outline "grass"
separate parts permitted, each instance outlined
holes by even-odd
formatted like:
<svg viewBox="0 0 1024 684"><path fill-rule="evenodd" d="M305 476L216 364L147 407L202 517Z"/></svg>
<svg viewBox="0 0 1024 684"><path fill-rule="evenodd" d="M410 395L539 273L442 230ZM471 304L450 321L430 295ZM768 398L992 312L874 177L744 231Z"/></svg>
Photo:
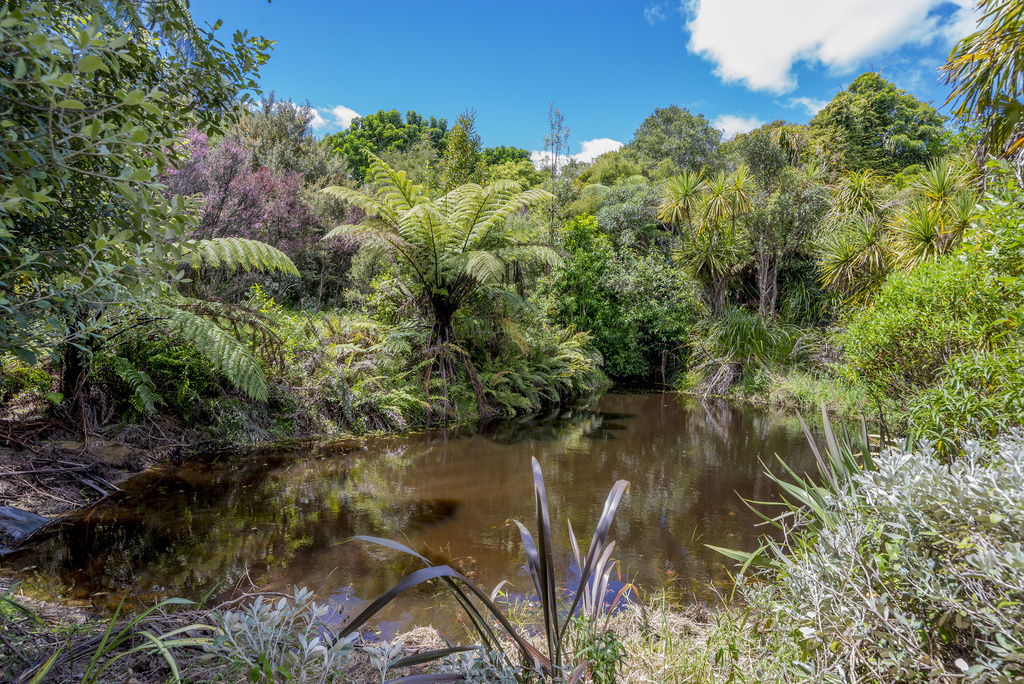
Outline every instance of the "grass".
<svg viewBox="0 0 1024 684"><path fill-rule="evenodd" d="M872 416L877 414L877 403L864 386L849 383L841 379L826 377L795 368L774 368L764 370L758 376L735 386L732 396L742 401L775 409L798 411L807 414L817 413L823 401L829 414L855 418L860 416L863 410ZM889 401L883 400L883 411L887 417L893 415L895 408Z"/></svg>

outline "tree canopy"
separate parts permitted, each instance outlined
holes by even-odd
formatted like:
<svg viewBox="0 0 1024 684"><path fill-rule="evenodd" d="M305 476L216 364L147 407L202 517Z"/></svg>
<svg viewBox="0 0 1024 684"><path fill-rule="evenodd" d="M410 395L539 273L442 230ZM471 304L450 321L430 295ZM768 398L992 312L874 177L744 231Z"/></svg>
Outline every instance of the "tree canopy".
<svg viewBox="0 0 1024 684"><path fill-rule="evenodd" d="M653 168L666 159L670 160L678 170L687 170L695 172L719 167L718 151L722 135L702 114L692 115L688 109L673 104L666 108L659 108L646 118L636 131L633 139L626 147L644 167Z"/></svg>
<svg viewBox="0 0 1024 684"><path fill-rule="evenodd" d="M845 91L839 93L810 122L811 133L817 138L822 156L836 170L845 171L871 169L887 175L895 174L912 165L923 164L945 153L944 117L933 107L887 81L877 73L868 72L855 79Z"/></svg>
<svg viewBox="0 0 1024 684"><path fill-rule="evenodd" d="M428 119L412 111L407 112L405 121L396 109L387 111L381 110L376 113L354 119L348 129L326 136L323 141L348 160L350 170L357 183L364 183L371 161L368 152L378 155L383 153L409 151L421 140L427 141L432 149L439 153L444 150L449 132L447 121L433 117Z"/></svg>
<svg viewBox="0 0 1024 684"><path fill-rule="evenodd" d="M160 35L141 29L121 30L70 10L56 13L46 3L22 2L0 7L0 106L4 111L4 135L0 145L0 298L0 349L11 350L30 363L44 349L54 354L53 340L83 344L92 334L104 305L134 299L164 276L162 267L176 263L174 242L182 235L188 218L183 200L166 201L157 176L176 162L172 141L188 118L204 131L218 131L223 113L234 108L246 90L255 88L258 69L266 60L270 41L237 33L229 49L207 32L204 49L189 59L172 49L162 53Z"/></svg>

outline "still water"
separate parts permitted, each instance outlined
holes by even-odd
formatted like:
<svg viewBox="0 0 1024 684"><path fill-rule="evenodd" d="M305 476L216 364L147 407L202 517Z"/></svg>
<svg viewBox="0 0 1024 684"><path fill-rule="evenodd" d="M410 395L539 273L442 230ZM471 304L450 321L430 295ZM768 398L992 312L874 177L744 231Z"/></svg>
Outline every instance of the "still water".
<svg viewBox="0 0 1024 684"><path fill-rule="evenodd" d="M213 589L215 599L254 587L287 592L293 584L310 588L334 603L340 621L420 565L408 557L362 542L342 542L357 533L399 539L434 560L451 564L488 591L503 579L510 579L512 595L527 596L533 591L513 517L535 530L531 456L538 459L545 475L557 555L566 583L572 585L573 570L565 520L569 518L585 550L611 485L620 478L631 482L611 531L624 580L649 590L671 585L685 598L704 602L729 583L724 559L704 544L751 550L765 530L742 499L770 501L778 494L764 467L780 472L776 454L798 472L813 470L813 459L796 419L726 404L686 401L672 394L607 394L585 409L472 428L426 431L403 437L380 437L226 455L208 462L146 472L123 484L123 492L68 520L30 550L0 560L4 573L16 573L47 594L106 607L116 604L130 587L129 601L147 603L166 596L199 597ZM400 600L383 618L386 632L430 623L448 633L458 629L454 604L432 590L420 589Z"/></svg>

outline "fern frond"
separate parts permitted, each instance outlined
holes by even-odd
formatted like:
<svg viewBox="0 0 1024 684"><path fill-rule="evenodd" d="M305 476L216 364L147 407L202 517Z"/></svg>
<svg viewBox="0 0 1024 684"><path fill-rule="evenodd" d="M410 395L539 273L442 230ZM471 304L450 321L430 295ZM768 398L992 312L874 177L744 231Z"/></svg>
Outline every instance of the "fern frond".
<svg viewBox="0 0 1024 684"><path fill-rule="evenodd" d="M492 252L484 251L473 251L462 254L455 262L461 262L469 276L479 282L493 282L500 278L505 272L505 262Z"/></svg>
<svg viewBox="0 0 1024 684"><path fill-rule="evenodd" d="M504 260L509 261L517 260L526 263L538 263L552 267L559 266L563 261L561 255L554 249L545 245L515 245L500 250L496 253Z"/></svg>
<svg viewBox="0 0 1024 684"><path fill-rule="evenodd" d="M247 270L268 271L278 271L295 276L299 276L299 272L289 257L279 250L262 242L238 237L229 237L204 240L190 240L180 244L183 249L183 259L191 260L194 269L206 266L216 268L223 265L232 270L240 267Z"/></svg>
<svg viewBox="0 0 1024 684"><path fill-rule="evenodd" d="M125 358L114 355L108 357L116 374L130 387L133 393L129 401L132 406L138 413L150 416L157 415L156 405L166 403L157 391L155 384L148 374L138 369Z"/></svg>
<svg viewBox="0 0 1024 684"><path fill-rule="evenodd" d="M192 344L229 382L252 399L265 402L269 396L266 378L257 360L242 342L212 321L188 310L164 305L154 305L171 323L171 331Z"/></svg>
<svg viewBox="0 0 1024 684"><path fill-rule="evenodd" d="M405 250L413 250L413 246L399 235L397 235L391 230L389 225L380 219L368 219L359 224L341 224L332 229L325 235L324 239L328 239L340 237L355 237L362 242L373 243Z"/></svg>

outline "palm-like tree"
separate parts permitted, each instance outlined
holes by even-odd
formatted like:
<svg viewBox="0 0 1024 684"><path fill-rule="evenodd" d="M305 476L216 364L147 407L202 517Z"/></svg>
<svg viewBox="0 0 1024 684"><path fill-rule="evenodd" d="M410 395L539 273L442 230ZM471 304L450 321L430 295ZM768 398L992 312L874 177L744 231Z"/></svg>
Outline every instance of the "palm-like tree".
<svg viewBox="0 0 1024 684"><path fill-rule="evenodd" d="M858 171L852 171L840 177L832 189L832 206L830 211L829 218L833 223L842 222L843 218L850 214L859 214L863 216L875 216L881 213L883 208L881 186L878 176L869 169Z"/></svg>
<svg viewBox="0 0 1024 684"><path fill-rule="evenodd" d="M983 28L961 40L952 50L942 70L953 89L946 103L958 102L951 112L957 117L965 120L974 119L983 121L986 130L980 151L1014 156L1024 151L1024 107L1021 101L1024 89L1024 0L978 0L977 7L982 13L977 25Z"/></svg>
<svg viewBox="0 0 1024 684"><path fill-rule="evenodd" d="M931 163L926 172L919 174L914 180L910 188L914 201L896 215L892 223L896 267L908 271L926 260L934 260L953 251L960 244L963 234L977 216L977 195L974 189L976 175L967 163L943 158Z"/></svg>
<svg viewBox="0 0 1024 684"><path fill-rule="evenodd" d="M341 225L328 232L325 239L346 235L354 235L378 242L394 253L400 262L403 281L430 326L427 354L433 361L428 367L428 372L438 371L445 381L455 373L453 359L461 359L476 393L481 415L487 412L481 388L467 353L458 343L455 327L457 316L466 304L486 289L498 287L509 264L535 262L554 264L560 260L553 248L533 243L528 235L516 234L507 219L520 210L544 204L552 199L552 194L538 188L522 191L513 181L500 181L484 186L472 183L462 185L437 198L430 198L423 187L411 183L404 172L396 171L374 155L369 173L372 191L364 192L339 186L325 187L324 192L362 207L369 217L357 225Z"/></svg>
<svg viewBox="0 0 1024 684"><path fill-rule="evenodd" d="M884 279L891 265L892 253L881 221L859 213L848 215L846 223L835 233L824 240L819 249L819 263L822 273L822 282L827 288L844 293L854 301L863 301Z"/></svg>
<svg viewBox="0 0 1024 684"><path fill-rule="evenodd" d="M682 171L682 173L668 180L663 189L664 195L659 206L658 218L670 226L675 227L680 235L684 235L682 227L685 223L687 233L692 228L693 220L699 208L702 194L703 178L699 172Z"/></svg>
<svg viewBox="0 0 1024 684"><path fill-rule="evenodd" d="M723 308L730 280L735 275L739 252L735 239L736 221L751 210L754 190L754 179L745 166L729 177L723 171L702 181L700 173L684 172L666 183L658 217L670 225L677 226L683 244L673 254L678 262L686 264L704 284L708 299L716 312ZM727 234L723 228L728 221L732 230ZM685 222L686 230L681 230Z"/></svg>

